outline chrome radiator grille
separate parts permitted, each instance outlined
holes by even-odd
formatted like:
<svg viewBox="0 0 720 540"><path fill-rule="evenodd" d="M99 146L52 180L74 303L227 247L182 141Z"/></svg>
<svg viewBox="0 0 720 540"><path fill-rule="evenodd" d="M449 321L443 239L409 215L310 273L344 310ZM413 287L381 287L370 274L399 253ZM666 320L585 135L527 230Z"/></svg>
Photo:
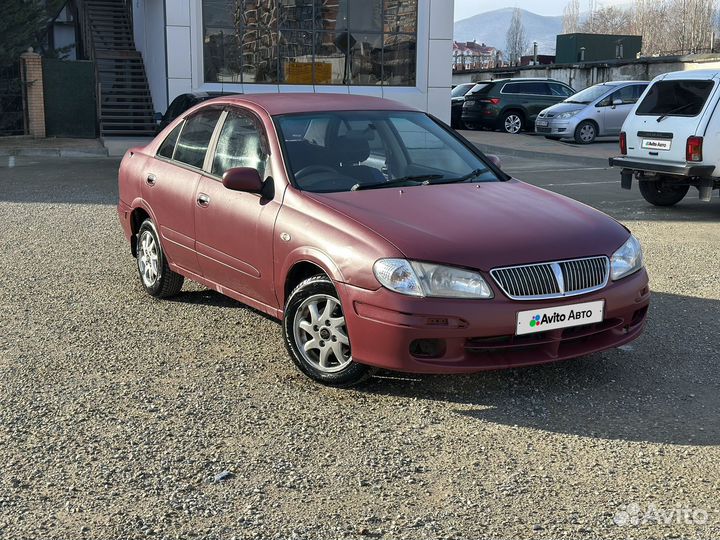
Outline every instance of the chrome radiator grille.
<svg viewBox="0 0 720 540"><path fill-rule="evenodd" d="M531 300L553 298L559 298L583 294L600 289L606 285L609 278L609 260L606 256L596 257L493 269L491 275L498 285L509 298L519 300Z"/></svg>

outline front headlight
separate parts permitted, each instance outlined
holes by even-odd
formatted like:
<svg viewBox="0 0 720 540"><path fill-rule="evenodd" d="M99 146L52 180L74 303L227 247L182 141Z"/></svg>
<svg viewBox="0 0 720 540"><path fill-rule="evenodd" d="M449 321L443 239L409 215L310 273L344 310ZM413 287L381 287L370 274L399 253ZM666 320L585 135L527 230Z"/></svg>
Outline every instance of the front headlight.
<svg viewBox="0 0 720 540"><path fill-rule="evenodd" d="M640 244L636 237L631 235L624 245L615 252L611 259L611 276L612 280L617 280L625 277L641 269L644 263L642 249Z"/></svg>
<svg viewBox="0 0 720 540"><path fill-rule="evenodd" d="M559 119L567 119L572 117L576 115L581 111L579 110L575 110L573 111L569 111L561 113L555 118Z"/></svg>
<svg viewBox="0 0 720 540"><path fill-rule="evenodd" d="M379 259L374 265L373 270L376 277L383 286L392 291L402 294L421 297L464 298L493 298L493 293L485 280L479 273L459 268L401 259Z"/></svg>

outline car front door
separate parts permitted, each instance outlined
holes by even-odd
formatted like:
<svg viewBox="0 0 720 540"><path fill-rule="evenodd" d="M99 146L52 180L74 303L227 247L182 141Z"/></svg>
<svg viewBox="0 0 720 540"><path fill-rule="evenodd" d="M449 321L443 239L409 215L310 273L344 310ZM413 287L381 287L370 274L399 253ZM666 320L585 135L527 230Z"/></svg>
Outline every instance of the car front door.
<svg viewBox="0 0 720 540"><path fill-rule="evenodd" d="M602 123L600 126L600 135L618 135L626 118L644 90L645 86L641 85L630 85L620 88L601 100L599 104L602 111Z"/></svg>
<svg viewBox="0 0 720 540"><path fill-rule="evenodd" d="M220 291L226 287L242 297L269 306L275 306L277 302L273 285L273 230L276 217L280 207L280 192L273 197L226 189L222 182L223 173L234 167L248 167L256 169L265 182L273 182L270 167L269 151L262 122L252 112L234 107L225 113L215 147L214 155L208 158L205 166L206 170L199 183L195 206L196 247L204 276L217 284Z"/></svg>

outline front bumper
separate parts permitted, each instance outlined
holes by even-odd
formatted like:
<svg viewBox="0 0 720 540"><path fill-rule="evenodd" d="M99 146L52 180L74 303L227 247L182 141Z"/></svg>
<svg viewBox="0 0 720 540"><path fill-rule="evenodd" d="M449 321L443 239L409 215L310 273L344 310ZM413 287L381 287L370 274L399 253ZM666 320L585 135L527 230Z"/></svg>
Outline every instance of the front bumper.
<svg viewBox="0 0 720 540"><path fill-rule="evenodd" d="M405 297L382 288L374 291L357 288L346 284L342 286L344 310L355 361L391 370L418 373L465 373L533 365L564 360L619 346L636 339L644 328L650 297L647 274L644 270L617 282L612 282L602 290L586 295L564 299L526 302L510 300L497 291L493 300L460 300ZM515 337L517 312L588 302L605 300L605 320L600 323ZM411 353L411 345L418 340L433 340L442 344L440 356L428 357Z"/></svg>
<svg viewBox="0 0 720 540"><path fill-rule="evenodd" d="M548 136L569 137L573 137L577 124L577 122L555 120L544 118L536 118L535 131L536 133ZM543 121L547 121L549 125L545 126L538 125L538 122L542 123Z"/></svg>

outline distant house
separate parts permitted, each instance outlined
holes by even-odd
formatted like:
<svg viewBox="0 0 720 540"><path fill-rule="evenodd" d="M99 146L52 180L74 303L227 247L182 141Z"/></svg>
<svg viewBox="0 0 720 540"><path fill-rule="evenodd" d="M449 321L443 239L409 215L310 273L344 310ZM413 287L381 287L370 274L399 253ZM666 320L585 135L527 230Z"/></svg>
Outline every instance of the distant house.
<svg viewBox="0 0 720 540"><path fill-rule="evenodd" d="M618 60L631 60L636 59L642 48L642 36L629 35L596 34L575 33L558 35L556 42L556 64L569 64L581 62L588 62Z"/></svg>
<svg viewBox="0 0 720 540"><path fill-rule="evenodd" d="M453 41L453 71L458 72L481 69L488 69L496 67L500 64L500 59L501 53L494 47L489 46L484 43L479 44L475 41L467 42L461 42Z"/></svg>

